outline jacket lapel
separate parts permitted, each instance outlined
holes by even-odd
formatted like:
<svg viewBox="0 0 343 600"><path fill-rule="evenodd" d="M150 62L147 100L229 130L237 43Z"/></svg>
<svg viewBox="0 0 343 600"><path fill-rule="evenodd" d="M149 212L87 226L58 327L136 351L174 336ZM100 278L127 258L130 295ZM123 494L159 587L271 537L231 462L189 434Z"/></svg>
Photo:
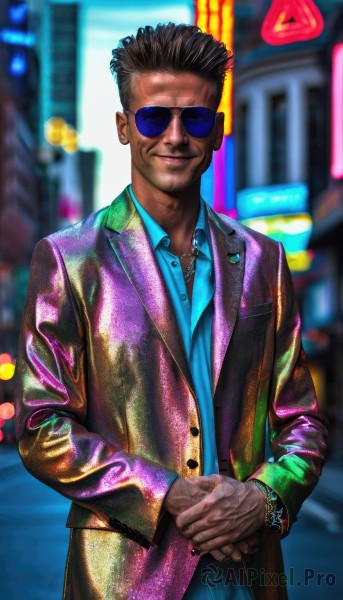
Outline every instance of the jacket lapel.
<svg viewBox="0 0 343 600"><path fill-rule="evenodd" d="M124 271L153 323L174 360L187 381L191 391L195 395L193 382L183 342L171 301L147 234L144 228L142 221L133 204L127 187L123 193L110 205L106 226L109 230L108 235L110 243Z"/></svg>
<svg viewBox="0 0 343 600"><path fill-rule="evenodd" d="M212 361L212 388L214 397L223 363L236 321L242 293L245 261L245 246L232 227L217 216L212 209L208 207L210 232L215 276L214 311L212 334L211 363Z"/></svg>

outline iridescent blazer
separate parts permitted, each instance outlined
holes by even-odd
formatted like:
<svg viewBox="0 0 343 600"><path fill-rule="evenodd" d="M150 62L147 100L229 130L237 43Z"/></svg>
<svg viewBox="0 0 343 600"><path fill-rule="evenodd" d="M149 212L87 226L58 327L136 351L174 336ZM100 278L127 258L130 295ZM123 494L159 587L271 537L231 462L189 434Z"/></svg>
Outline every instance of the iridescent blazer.
<svg viewBox="0 0 343 600"><path fill-rule="evenodd" d="M163 498L178 474L187 477L202 475L202 441L199 411L187 359L171 303L146 233L127 189L112 204L75 225L39 241L34 252L17 364L16 423L19 451L26 467L32 474L73 501L68 521L71 532L64 591L64 600L181 600L199 560L190 553L191 546L177 531L173 521L162 509ZM301 345L300 321L291 278L281 245L225 217L219 216L207 207L215 276L214 312L212 342L212 379L218 458L221 472L242 481L255 476L275 490L286 506L290 524L317 481L325 455L325 423L317 411L317 403ZM283 570L279 534L263 534L259 551L250 566L272 574ZM285 588L259 587L257 578L254 587L255 598L286 598ZM274 462L265 460L266 419Z"/></svg>

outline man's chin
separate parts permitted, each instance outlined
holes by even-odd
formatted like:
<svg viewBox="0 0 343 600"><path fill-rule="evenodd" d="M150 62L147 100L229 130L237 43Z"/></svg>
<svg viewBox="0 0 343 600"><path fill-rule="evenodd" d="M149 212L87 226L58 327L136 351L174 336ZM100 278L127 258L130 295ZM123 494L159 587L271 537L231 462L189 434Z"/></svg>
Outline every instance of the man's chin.
<svg viewBox="0 0 343 600"><path fill-rule="evenodd" d="M188 180L186 181L164 181L160 183L159 189L165 193L173 194L181 193L193 190L198 187L198 180L194 181L194 180L190 181Z"/></svg>

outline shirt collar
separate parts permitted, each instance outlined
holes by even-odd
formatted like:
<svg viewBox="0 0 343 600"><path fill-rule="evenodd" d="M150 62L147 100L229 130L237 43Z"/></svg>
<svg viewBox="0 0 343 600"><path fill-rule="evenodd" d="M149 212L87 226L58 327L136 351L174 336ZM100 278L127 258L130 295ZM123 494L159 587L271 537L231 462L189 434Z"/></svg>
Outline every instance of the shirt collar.
<svg viewBox="0 0 343 600"><path fill-rule="evenodd" d="M133 192L132 185L130 185L129 188L132 199L137 210L146 228L154 250L155 251L160 244L166 248L169 248L170 243L170 239L168 235L165 231L151 216L140 203ZM205 254L209 258L211 258L208 242L207 225L205 203L202 198L200 201L200 208L196 226L196 234L199 250ZM167 239L168 245L162 243L162 239Z"/></svg>

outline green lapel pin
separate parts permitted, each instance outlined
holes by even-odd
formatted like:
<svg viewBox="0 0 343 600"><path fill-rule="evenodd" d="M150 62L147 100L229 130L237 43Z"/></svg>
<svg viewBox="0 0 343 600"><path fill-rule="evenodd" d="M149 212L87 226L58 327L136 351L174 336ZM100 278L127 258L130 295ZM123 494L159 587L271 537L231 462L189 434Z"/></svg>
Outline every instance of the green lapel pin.
<svg viewBox="0 0 343 600"><path fill-rule="evenodd" d="M231 264L235 264L239 262L241 260L241 256L240 253L237 253L229 255L229 260Z"/></svg>

